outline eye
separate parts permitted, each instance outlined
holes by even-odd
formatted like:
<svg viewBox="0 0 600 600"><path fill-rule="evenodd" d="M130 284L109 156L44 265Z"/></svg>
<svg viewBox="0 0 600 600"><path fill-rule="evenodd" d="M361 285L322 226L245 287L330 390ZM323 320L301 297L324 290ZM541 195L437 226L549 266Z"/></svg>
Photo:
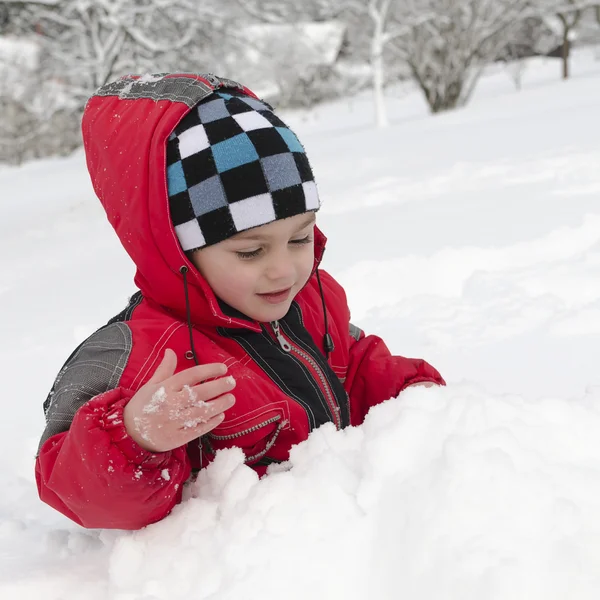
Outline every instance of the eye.
<svg viewBox="0 0 600 600"><path fill-rule="evenodd" d="M303 245L308 244L312 242L312 238L309 234L305 237L300 239L294 240L290 240L290 243L296 245Z"/></svg>
<svg viewBox="0 0 600 600"><path fill-rule="evenodd" d="M244 260L248 260L256 257L260 255L262 251L262 248L258 248L258 249L251 251L246 252L238 251L237 250L236 254L240 259Z"/></svg>

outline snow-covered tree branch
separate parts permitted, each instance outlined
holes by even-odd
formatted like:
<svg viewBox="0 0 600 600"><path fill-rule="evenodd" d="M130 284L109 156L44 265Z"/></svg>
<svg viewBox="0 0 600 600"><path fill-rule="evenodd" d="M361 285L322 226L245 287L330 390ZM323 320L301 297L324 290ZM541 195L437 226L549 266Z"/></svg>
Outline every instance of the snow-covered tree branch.
<svg viewBox="0 0 600 600"><path fill-rule="evenodd" d="M485 65L497 58L500 52L509 42L516 27L529 9L527 0L410 0L402 3L403 13L397 17L407 25L408 32L396 40L394 47L399 57L406 61L432 112L437 112L457 107L467 102ZM422 14L433 15L426 20L422 20Z"/></svg>
<svg viewBox="0 0 600 600"><path fill-rule="evenodd" d="M199 40L199 24L207 21L202 9L192 0L134 0L61 0L58 4L37 10L38 26L44 35L47 50L55 59L55 75L71 83L73 93L80 94L81 103L96 89L111 79L128 72L143 70L155 71L162 55L175 52ZM210 10L210 4L206 3L205 12Z"/></svg>
<svg viewBox="0 0 600 600"><path fill-rule="evenodd" d="M405 14L403 8L405 3L398 0L354 0L345 3L344 17L353 27L355 35L359 40L358 44L365 47L370 67L375 111L375 119L377 127L384 127L388 125L388 120L384 94L384 89L387 82L386 53L392 42L409 32L410 24L398 17ZM425 23L433 16L430 12L425 11L418 15L414 14L411 16L420 23Z"/></svg>
<svg viewBox="0 0 600 600"><path fill-rule="evenodd" d="M561 41L562 75L564 79L568 79L570 74L569 63L571 47L575 30L581 19L583 12L589 9L595 10L600 17L600 7L597 0L533 0L533 8L552 30L556 31Z"/></svg>
<svg viewBox="0 0 600 600"><path fill-rule="evenodd" d="M69 109L75 116L98 86L123 74L177 70L214 71L243 81L277 105L309 106L321 100L369 86L373 89L376 124L384 127L388 122L384 93L387 83L413 78L433 113L460 106L467 102L485 65L496 60L522 57L537 52L536 42L545 36L540 52L553 51L562 40L563 76L568 77L570 47L583 13L600 21L600 0L302 0L133 0L0 0L0 34L7 42L12 35L38 47L42 62L26 72L40 90L51 86L56 96L69 101ZM5 93L16 97L0 99L7 106L15 101L22 119L37 119L35 107L23 104L27 95L13 93L10 86L5 86ZM514 79L518 84L522 67L518 65Z"/></svg>

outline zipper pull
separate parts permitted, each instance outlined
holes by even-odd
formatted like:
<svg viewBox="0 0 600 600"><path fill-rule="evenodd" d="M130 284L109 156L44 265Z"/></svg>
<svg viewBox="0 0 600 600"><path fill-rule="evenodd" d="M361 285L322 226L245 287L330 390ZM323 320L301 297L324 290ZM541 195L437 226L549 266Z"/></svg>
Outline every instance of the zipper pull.
<svg viewBox="0 0 600 600"><path fill-rule="evenodd" d="M272 321L271 324L275 335L282 349L286 352L291 352L291 345L285 339L281 333L280 328L278 321Z"/></svg>

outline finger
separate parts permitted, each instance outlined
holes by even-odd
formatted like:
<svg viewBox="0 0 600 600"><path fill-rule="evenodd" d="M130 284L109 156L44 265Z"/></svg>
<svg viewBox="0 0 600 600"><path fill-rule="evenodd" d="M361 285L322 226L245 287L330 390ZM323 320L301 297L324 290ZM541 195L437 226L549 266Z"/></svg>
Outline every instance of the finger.
<svg viewBox="0 0 600 600"><path fill-rule="evenodd" d="M180 435L185 435L186 441L190 441L204 435L219 426L223 421L226 416L222 413L205 422L200 423L194 427L192 427L180 430Z"/></svg>
<svg viewBox="0 0 600 600"><path fill-rule="evenodd" d="M235 404L235 397L231 394L227 394L214 400L205 403L199 407L190 407L186 409L181 409L169 416L174 420L179 422L179 427L183 429L193 428L202 423L206 423L215 417L223 413Z"/></svg>
<svg viewBox="0 0 600 600"><path fill-rule="evenodd" d="M231 376L227 376L214 380L202 383L192 387L184 386L183 393L186 393L189 400L190 405L197 405L214 399L233 390L236 386L236 382L235 378Z"/></svg>
<svg viewBox="0 0 600 600"><path fill-rule="evenodd" d="M174 391L179 391L186 385L191 387L205 380L225 375L227 371L227 367L222 363L210 363L212 364L200 365L189 368L170 377L168 384Z"/></svg>
<svg viewBox="0 0 600 600"><path fill-rule="evenodd" d="M163 359L148 382L152 384L157 384L162 382L172 376L175 371L177 363L177 357L175 353L172 349L166 349Z"/></svg>
<svg viewBox="0 0 600 600"><path fill-rule="evenodd" d="M224 418L224 414L222 412L221 414L213 418L206 422L198 423L197 425L184 428L183 427L172 432L172 434L169 439L169 446L173 448L181 446L204 435L221 424Z"/></svg>

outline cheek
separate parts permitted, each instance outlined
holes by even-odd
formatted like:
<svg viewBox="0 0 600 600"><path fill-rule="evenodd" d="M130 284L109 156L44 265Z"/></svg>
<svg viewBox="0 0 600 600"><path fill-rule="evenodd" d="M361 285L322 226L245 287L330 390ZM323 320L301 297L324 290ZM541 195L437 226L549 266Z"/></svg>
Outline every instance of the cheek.
<svg viewBox="0 0 600 600"><path fill-rule="evenodd" d="M301 279L303 280L303 285L308 280L313 270L314 264L314 249L311 244L302 255L298 270Z"/></svg>
<svg viewBox="0 0 600 600"><path fill-rule="evenodd" d="M224 267L220 275L222 287L229 295L237 296L250 294L254 292L256 286L257 276L251 266L242 264L238 262L233 261Z"/></svg>

